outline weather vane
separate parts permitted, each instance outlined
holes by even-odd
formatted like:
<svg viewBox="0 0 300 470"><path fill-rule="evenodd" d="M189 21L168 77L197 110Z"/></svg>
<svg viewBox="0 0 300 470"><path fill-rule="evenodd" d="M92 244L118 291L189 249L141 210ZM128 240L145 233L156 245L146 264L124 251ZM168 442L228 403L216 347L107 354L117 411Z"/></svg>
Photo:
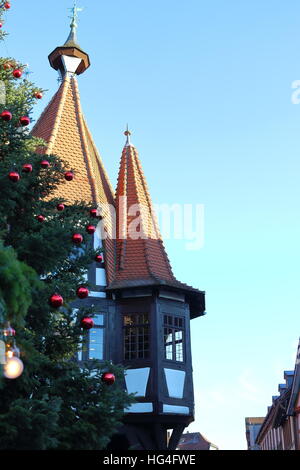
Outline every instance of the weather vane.
<svg viewBox="0 0 300 470"><path fill-rule="evenodd" d="M72 19L71 24L72 25L70 25L72 29L76 29L78 27L77 20L78 16L78 12L84 11L83 10L83 8L81 8L77 7L77 0L74 0L74 3L73 8L68 9L72 12L72 16L68 17Z"/></svg>

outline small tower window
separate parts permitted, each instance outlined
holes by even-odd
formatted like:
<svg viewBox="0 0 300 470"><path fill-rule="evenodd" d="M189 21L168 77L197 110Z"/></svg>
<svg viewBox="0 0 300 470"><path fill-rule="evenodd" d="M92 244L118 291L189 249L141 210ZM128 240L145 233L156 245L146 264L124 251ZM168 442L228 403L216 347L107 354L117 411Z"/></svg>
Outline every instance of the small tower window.
<svg viewBox="0 0 300 470"><path fill-rule="evenodd" d="M180 317L176 317L169 315L164 315L164 341L165 359L168 360L180 362L184 362L184 348L185 326L184 319Z"/></svg>
<svg viewBox="0 0 300 470"><path fill-rule="evenodd" d="M150 354L150 339L149 316L147 313L139 313L137 314L133 314L125 315L123 320L124 334L124 356L125 360L145 359L149 358Z"/></svg>
<svg viewBox="0 0 300 470"><path fill-rule="evenodd" d="M78 359L80 361L91 360L95 359L100 360L104 360L104 341L105 337L104 333L105 325L105 314L97 314L93 317L94 323L94 327L89 330L81 337L81 344L79 344Z"/></svg>
<svg viewBox="0 0 300 470"><path fill-rule="evenodd" d="M104 360L104 315L98 314L93 317L94 322L94 326L89 332L89 359L93 359Z"/></svg>

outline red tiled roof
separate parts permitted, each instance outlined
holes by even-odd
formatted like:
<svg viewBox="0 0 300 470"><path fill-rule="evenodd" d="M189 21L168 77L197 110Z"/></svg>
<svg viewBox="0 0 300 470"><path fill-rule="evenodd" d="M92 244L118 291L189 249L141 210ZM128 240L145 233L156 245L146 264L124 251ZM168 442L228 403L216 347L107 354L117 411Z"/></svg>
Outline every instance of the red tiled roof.
<svg viewBox="0 0 300 470"><path fill-rule="evenodd" d="M212 444L211 444L201 433L198 432L194 433L189 433L183 434L181 438L177 447L180 450L210 450L211 445L212 447L216 449L218 448Z"/></svg>
<svg viewBox="0 0 300 470"><path fill-rule="evenodd" d="M116 209L116 242L117 246L116 259L116 270L113 282L109 287L116 287L125 284L130 285L130 281L142 281L142 283L153 283L161 280L172 282L176 281L162 241L146 182L136 148L131 145L125 145L122 154L115 201Z"/></svg>
<svg viewBox="0 0 300 470"><path fill-rule="evenodd" d="M204 293L176 280L162 241L147 185L142 169L137 150L128 142L124 148L122 154L116 196L114 200L114 194L100 156L93 141L82 112L77 82L76 78L67 73L61 85L32 130L32 135L45 139L46 147L40 152L46 155L52 154L61 157L75 173L75 180L61 185L52 196L63 198L66 202L73 203L80 200L102 207L101 211L103 216L102 227L109 237L104 237L103 243L105 256L108 290L119 289L127 287L140 287L148 285L164 285L173 289L180 289L187 294L191 307L191 317L202 315L205 307ZM114 215L109 208L116 206L116 224L114 224ZM143 236L135 230L139 214L139 229ZM132 237L132 226L133 234L138 236ZM140 209L140 214L135 210Z"/></svg>
<svg viewBox="0 0 300 470"><path fill-rule="evenodd" d="M61 157L75 173L75 177L73 181L61 185L53 195L53 197L61 197L70 204L81 200L94 205L107 204L114 205L114 193L100 156L93 141L82 112L77 82L76 78L66 74L60 87L44 111L32 130L32 135L42 138L46 141L46 146L42 152L46 155L52 154ZM112 280L114 269L114 242L111 238L104 241L108 282ZM110 213L107 209L104 213L106 229L111 233L113 221Z"/></svg>

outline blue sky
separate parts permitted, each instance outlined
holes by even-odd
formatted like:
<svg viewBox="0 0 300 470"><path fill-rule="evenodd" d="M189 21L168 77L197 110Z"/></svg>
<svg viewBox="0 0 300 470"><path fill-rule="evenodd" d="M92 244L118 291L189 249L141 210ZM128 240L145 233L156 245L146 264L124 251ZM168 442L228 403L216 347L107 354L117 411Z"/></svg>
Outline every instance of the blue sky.
<svg viewBox="0 0 300 470"><path fill-rule="evenodd" d="M148 2L116 0L112 2L83 0L78 4L86 9L80 14L79 43L90 55L92 66L79 80L83 110L114 186L124 139L123 132L127 121L133 131L132 141L138 148L154 203L205 204L205 243L200 251L187 251L183 241L167 240L165 244L176 275L180 280L206 291L207 315L192 322L193 357L196 400L196 421L188 429L200 431L222 449L246 449L244 420L245 416L264 416L285 370L293 369L300 328L299 258L300 222L300 105L292 104L292 83L300 77L300 4L295 0L283 1L197 0L169 0ZM47 55L65 40L69 32L68 8L72 6L71 0L56 2L31 0L29 9L28 2L13 0L6 25L11 34L1 46L1 56L9 55L29 64L33 82L49 91L35 110L36 118L57 89L57 74L49 67Z"/></svg>

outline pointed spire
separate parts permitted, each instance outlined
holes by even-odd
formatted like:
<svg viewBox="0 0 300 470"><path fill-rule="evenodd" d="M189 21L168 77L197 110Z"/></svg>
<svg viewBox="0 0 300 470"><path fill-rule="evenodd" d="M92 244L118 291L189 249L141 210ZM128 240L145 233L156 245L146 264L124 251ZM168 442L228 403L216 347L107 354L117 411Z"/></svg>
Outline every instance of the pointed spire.
<svg viewBox="0 0 300 470"><path fill-rule="evenodd" d="M65 46L74 46L80 48L77 41L77 31L78 25L77 20L78 16L78 12L83 11L83 9L77 7L77 3L76 0L74 0L74 4L72 9L70 9L72 13L72 16L70 16L71 22L70 26L71 30L69 35L64 45Z"/></svg>
<svg viewBox="0 0 300 470"><path fill-rule="evenodd" d="M151 283L170 281L175 280L162 240L159 230L151 199L136 148L130 142L131 133L127 127L125 133L127 140L122 153L115 203L116 207L116 229L117 233L116 274L111 287L124 282Z"/></svg>
<svg viewBox="0 0 300 470"><path fill-rule="evenodd" d="M70 28L71 28L70 33L64 45L56 48L49 56L49 60L50 64L55 70L59 70L63 79L68 72L76 75L82 74L90 66L90 62L88 54L84 52L78 44L77 37L77 28L78 26L77 21L78 13L84 9L77 7L76 0L74 0L74 5L72 9L70 9L72 13Z"/></svg>
<svg viewBox="0 0 300 470"><path fill-rule="evenodd" d="M150 286L162 286L185 295L185 299L189 303L191 318L203 315L205 310L205 293L178 281L174 275L163 242L143 171L137 150L130 142L131 133L128 128L125 132L127 140L122 153L115 200L116 218L116 249L113 275L106 288L107 292L117 292L121 289Z"/></svg>

